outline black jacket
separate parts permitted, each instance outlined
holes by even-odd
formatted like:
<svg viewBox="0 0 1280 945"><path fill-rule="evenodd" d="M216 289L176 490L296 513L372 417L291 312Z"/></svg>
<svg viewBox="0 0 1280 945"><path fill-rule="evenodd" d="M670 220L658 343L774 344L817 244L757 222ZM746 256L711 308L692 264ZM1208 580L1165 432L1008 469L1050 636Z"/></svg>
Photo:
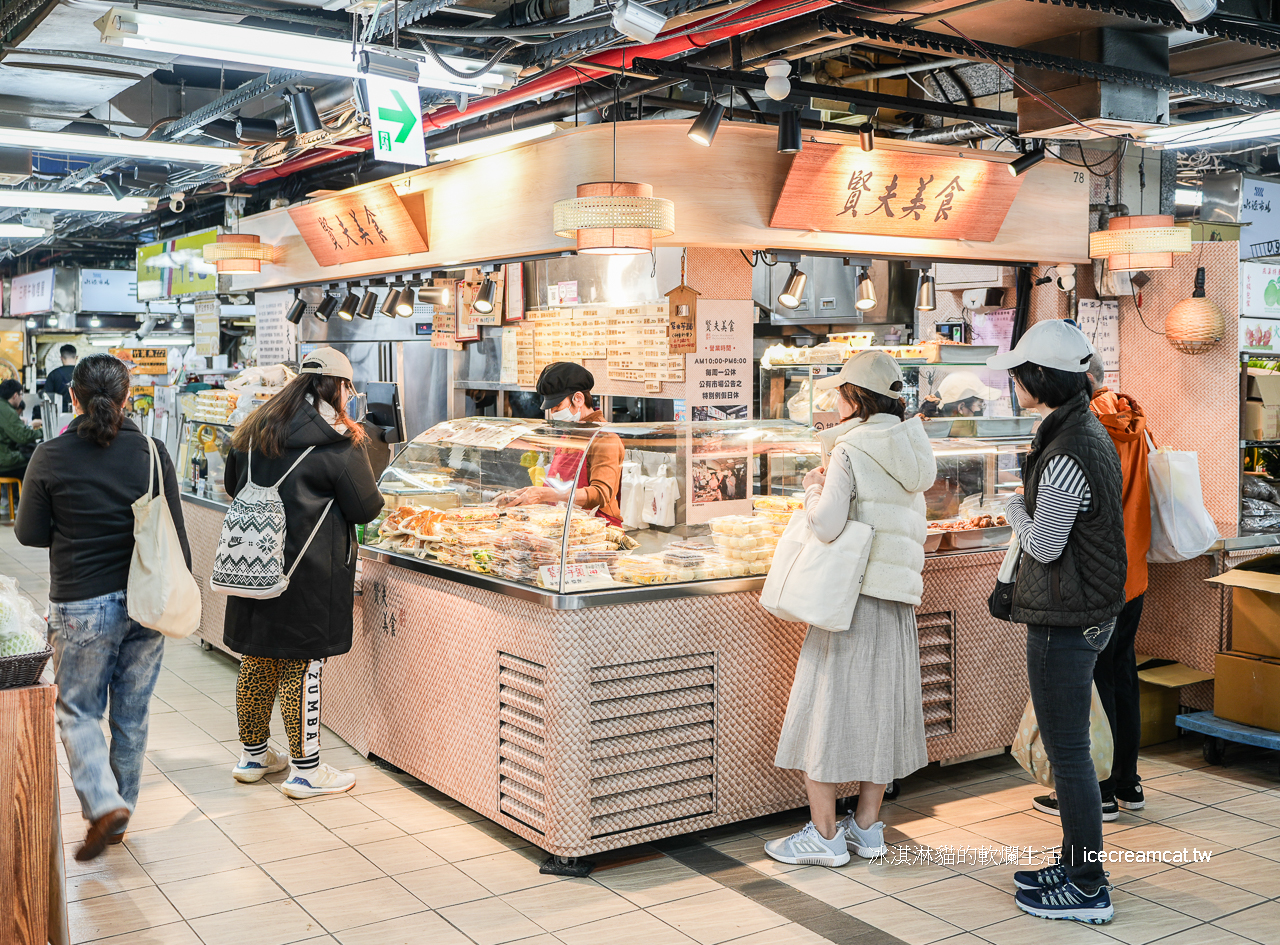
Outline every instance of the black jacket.
<svg viewBox="0 0 1280 945"><path fill-rule="evenodd" d="M74 366L63 365L49 372L43 389L45 393L54 399L55 406L59 406L63 410L71 410L71 405L69 393L71 381L74 371ZM61 398L60 402L55 398Z"/></svg>
<svg viewBox="0 0 1280 945"><path fill-rule="evenodd" d="M247 655L283 659L321 659L349 652L352 642L356 545L353 525L373 521L383 506L366 453L328 423L307 403L295 417L283 456L272 460L255 453L252 463L253 481L261 486L277 482L308 446L316 447L278 487L285 509L287 529L283 562L287 572L330 499L335 499L324 524L294 572L287 590L277 598L258 600L231 596L227 598L223 640L229 648ZM248 481L247 454L232 450L225 464L225 487L234 497Z"/></svg>
<svg viewBox="0 0 1280 945"><path fill-rule="evenodd" d="M1119 456L1109 434L1089 408L1087 396L1082 393L1050 414L1041 424L1032 445L1024 476L1027 510L1034 516L1039 481L1051 458L1067 454L1081 467L1091 490L1091 511L1077 516L1062 555L1053 563L1043 564L1028 554L1022 555L1015 584L1012 615L1015 622L1046 626L1090 627L1117 615L1125 604L1126 552L1122 506L1122 475Z"/></svg>
<svg viewBox="0 0 1280 945"><path fill-rule="evenodd" d="M23 545L50 548L50 601L58 602L80 601L125 589L134 546L132 503L145 493L148 481L149 451L143 434L132 421L126 421L116 439L106 449L75 433L83 418L75 418L63 434L36 447L24 480L16 525L16 536ZM155 439L161 463L165 495L188 567L191 561L174 467L163 443Z"/></svg>

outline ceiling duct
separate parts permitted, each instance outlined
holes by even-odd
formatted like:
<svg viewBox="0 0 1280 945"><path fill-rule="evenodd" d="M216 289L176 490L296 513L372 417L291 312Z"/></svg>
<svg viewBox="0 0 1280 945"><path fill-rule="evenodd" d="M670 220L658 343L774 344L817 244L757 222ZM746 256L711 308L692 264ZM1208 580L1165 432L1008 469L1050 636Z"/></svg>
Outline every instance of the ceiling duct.
<svg viewBox="0 0 1280 945"><path fill-rule="evenodd" d="M1169 123L1169 91L1125 82L1080 76L1016 65L1015 74L1048 95L1062 109L1079 119L1079 125L1020 88L1015 88L1019 137L1088 139L1130 134ZM1049 53L1123 69L1169 77L1169 43L1166 35L1101 28L1067 35L1024 47L1030 51Z"/></svg>

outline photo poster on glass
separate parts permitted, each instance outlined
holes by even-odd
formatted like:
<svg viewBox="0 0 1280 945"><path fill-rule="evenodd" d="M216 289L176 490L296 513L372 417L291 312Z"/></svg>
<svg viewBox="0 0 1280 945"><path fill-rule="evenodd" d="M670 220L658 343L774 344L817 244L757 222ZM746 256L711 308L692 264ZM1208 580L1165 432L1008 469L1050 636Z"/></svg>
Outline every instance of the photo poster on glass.
<svg viewBox="0 0 1280 945"><path fill-rule="evenodd" d="M1119 345L1119 303L1115 300L1102 301L1090 299L1085 299L1078 302L1078 321L1081 329L1090 340L1103 362L1104 370L1108 372L1120 372Z"/></svg>
<svg viewBox="0 0 1280 945"><path fill-rule="evenodd" d="M701 429L696 425L691 428L685 451L688 458L686 480L684 485L685 519L687 524L704 524L712 519L727 515L750 515L752 507L752 483L753 473L750 440L744 439L738 432L730 433L722 429Z"/></svg>
<svg viewBox="0 0 1280 945"><path fill-rule="evenodd" d="M275 292L259 292L255 293L255 322L257 362L259 366L270 366L294 360L296 349L296 327L287 321L285 316L294 299L293 291ZM197 301L197 313L202 302Z"/></svg>
<svg viewBox="0 0 1280 945"><path fill-rule="evenodd" d="M974 312L971 318L972 336L971 344L976 345L995 345L998 349L998 353L1008 352L1012 346L1012 338L1016 309L1006 308L985 312Z"/></svg>
<svg viewBox="0 0 1280 945"><path fill-rule="evenodd" d="M1238 321L1239 349L1242 353L1251 351L1265 353L1280 351L1280 320L1254 318L1242 315Z"/></svg>
<svg viewBox="0 0 1280 945"><path fill-rule="evenodd" d="M686 355L686 396L692 421L751 419L753 388L752 379L753 345L752 300L698 299L697 351Z"/></svg>

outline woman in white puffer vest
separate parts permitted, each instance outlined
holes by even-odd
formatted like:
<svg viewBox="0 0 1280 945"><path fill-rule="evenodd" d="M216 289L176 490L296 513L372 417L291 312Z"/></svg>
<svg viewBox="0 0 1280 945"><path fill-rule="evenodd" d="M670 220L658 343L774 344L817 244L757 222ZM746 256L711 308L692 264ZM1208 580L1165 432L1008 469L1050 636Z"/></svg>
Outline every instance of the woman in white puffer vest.
<svg viewBox="0 0 1280 945"><path fill-rule="evenodd" d="M883 855L885 847L879 812L886 784L927 764L915 607L921 602L926 522L924 493L935 481L937 463L920 419L904 420L903 376L895 360L881 351L863 351L850 359L839 374L817 384L837 388L842 424L823 439L830 448L828 464L805 475L805 513L816 536L827 543L838 537L848 520L855 518L875 528L865 579L848 631L835 633L810 625L801 650L775 760L777 767L801 770L810 804L811 822L796 834L765 844L768 855L784 863L838 866L848 862L850 850L867 859ZM836 798L839 783L859 782L857 809L837 823Z"/></svg>

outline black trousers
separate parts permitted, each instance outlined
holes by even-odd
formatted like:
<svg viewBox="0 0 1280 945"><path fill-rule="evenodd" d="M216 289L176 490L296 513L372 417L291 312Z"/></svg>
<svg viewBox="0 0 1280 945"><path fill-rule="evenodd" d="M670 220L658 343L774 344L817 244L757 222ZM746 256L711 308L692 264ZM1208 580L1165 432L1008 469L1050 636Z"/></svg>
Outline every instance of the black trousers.
<svg viewBox="0 0 1280 945"><path fill-rule="evenodd" d="M1137 768L1141 727L1139 689L1134 643L1143 608L1144 595L1140 595L1127 603L1117 618L1116 627L1106 647L1098 656L1094 669L1094 680L1111 727L1115 748L1111 776L1100 784L1103 799L1114 797L1117 788L1132 788L1140 783Z"/></svg>

